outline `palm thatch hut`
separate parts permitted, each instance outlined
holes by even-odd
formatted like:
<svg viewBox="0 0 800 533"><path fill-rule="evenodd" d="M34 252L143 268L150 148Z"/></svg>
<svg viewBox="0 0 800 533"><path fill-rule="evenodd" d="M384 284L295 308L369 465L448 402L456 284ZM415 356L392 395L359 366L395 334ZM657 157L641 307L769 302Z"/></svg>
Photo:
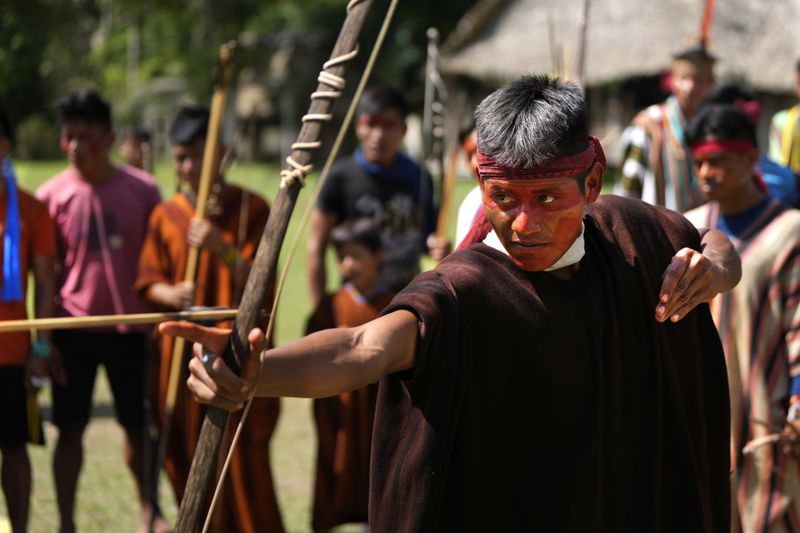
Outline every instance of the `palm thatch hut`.
<svg viewBox="0 0 800 533"><path fill-rule="evenodd" d="M585 69L583 73L593 132L611 137L624 126L638 109L664 98L658 77L669 69L673 53L690 43L699 33L706 0L641 0L635 2L616 0L592 0L588 14ZM442 47L442 68L450 84L488 90L504 81L529 72L549 72L574 77L575 59L580 37L580 21L585 0L479 0L464 17ZM800 0L773 0L767 3L736 0L717 0L710 32L710 49L719 59L716 71L719 81L744 81L756 91L764 109L760 131L762 138L766 137L767 124L772 113L792 103L795 80L794 65L800 53L800 40L796 35L800 14Z"/></svg>

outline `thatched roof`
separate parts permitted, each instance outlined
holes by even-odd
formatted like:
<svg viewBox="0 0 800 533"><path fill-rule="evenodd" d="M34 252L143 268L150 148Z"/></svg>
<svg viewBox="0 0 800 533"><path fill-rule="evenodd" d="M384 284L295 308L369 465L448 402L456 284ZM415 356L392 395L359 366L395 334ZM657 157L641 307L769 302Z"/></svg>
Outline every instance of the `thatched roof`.
<svg viewBox="0 0 800 533"><path fill-rule="evenodd" d="M551 72L553 65L549 25L558 45L564 48L567 66L573 65L578 36L578 21L584 0L479 0L445 44L442 51L444 72L486 80L502 80L530 72ZM596 85L640 75L653 75L668 69L672 54L689 43L698 33L705 0L592 0L589 17L587 56L585 77L587 85ZM756 89L777 92L791 91L794 84L794 64L800 54L800 0L751 1L747 0L717 0L711 32L711 50L720 60L716 71L720 77L744 77Z"/></svg>

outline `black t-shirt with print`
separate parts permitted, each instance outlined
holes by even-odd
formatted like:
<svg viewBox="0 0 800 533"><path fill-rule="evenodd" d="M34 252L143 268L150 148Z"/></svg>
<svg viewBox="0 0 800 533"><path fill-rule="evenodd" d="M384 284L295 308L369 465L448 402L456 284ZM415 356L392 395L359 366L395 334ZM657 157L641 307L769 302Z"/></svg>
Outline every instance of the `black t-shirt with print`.
<svg viewBox="0 0 800 533"><path fill-rule="evenodd" d="M380 280L393 290L401 290L419 271L419 257L425 249L425 239L435 228L436 215L432 200L432 185L430 177L406 156L400 155L396 164L386 171L372 172L358 162L354 155L339 160L333 166L318 198L317 207L324 212L335 214L337 224L353 219L367 217L376 220L381 228L385 257Z"/></svg>

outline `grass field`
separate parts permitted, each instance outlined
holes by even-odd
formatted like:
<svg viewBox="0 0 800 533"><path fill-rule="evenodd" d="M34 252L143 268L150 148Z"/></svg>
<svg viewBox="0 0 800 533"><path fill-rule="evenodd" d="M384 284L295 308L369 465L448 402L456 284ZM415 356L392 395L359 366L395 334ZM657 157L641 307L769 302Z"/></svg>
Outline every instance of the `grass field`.
<svg viewBox="0 0 800 533"><path fill-rule="evenodd" d="M100 379L95 389L95 417L88 427L85 439L86 456L79 486L76 517L79 530L87 532L116 531L134 531L136 522L137 508L132 480L122 463L122 433L114 421L109 390L104 379ZM271 446L271 455L275 481L285 526L289 532L309 531L312 473L315 448L309 401L302 399L283 399L279 424ZM305 229L300 227L299 221L316 182L313 178L301 193L293 220L289 227L281 263L285 260L285 251L300 230L304 235L288 275L284 295L278 306L276 340L280 345L301 336L307 316L311 311L309 292L305 280ZM34 470L34 491L31 511L30 532L54 532L59 527L50 467L55 430L46 422L47 448L29 447ZM231 168L228 179L269 199L273 197L278 185L277 171L265 165L241 165ZM31 191L66 166L64 162L17 162L17 171L21 187ZM457 181L450 216L450 234L454 233L456 208L474 183L466 179ZM157 165L156 172L163 196L169 196L174 188L170 163ZM160 491L162 505L168 518L174 519L176 507L169 485L162 476ZM332 253L329 257L329 287L336 283ZM0 511L0 533L4 533L6 509L4 503ZM39 398L44 407L49 406L49 396L45 390Z"/></svg>

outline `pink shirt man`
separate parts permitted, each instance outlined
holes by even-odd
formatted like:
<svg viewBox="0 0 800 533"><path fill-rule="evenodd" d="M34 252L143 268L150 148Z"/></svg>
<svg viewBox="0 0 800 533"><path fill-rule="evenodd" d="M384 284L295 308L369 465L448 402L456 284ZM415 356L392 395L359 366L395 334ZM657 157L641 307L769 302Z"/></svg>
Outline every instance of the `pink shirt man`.
<svg viewBox="0 0 800 533"><path fill-rule="evenodd" d="M38 189L37 196L46 206L55 223L58 252L62 269L58 282L60 299L56 312L58 316L81 316L145 312L146 308L131 289L138 273L138 259L151 211L161 199L152 175L125 166L117 169L112 178L98 184L93 185L82 179L71 166L49 180Z"/></svg>

